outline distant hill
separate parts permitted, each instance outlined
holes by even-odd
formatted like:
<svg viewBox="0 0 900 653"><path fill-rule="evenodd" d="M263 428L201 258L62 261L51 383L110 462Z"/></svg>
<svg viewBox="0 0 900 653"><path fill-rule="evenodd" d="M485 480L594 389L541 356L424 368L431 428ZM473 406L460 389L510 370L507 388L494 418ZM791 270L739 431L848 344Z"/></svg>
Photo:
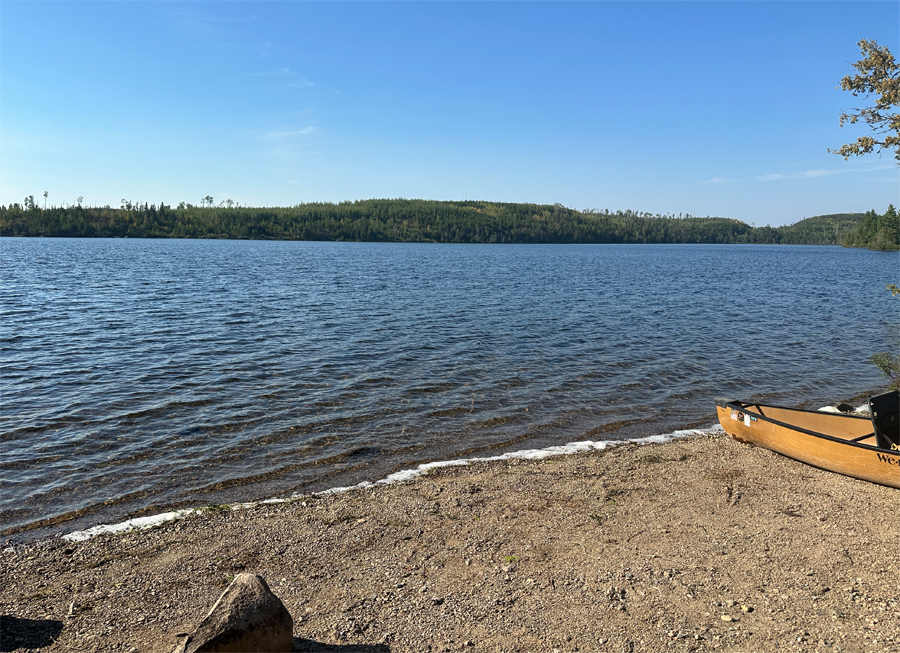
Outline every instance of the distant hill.
<svg viewBox="0 0 900 653"><path fill-rule="evenodd" d="M493 243L747 243L837 245L860 225L865 214L835 214L811 217L789 226L756 228L731 218L652 214L632 211L573 210L559 204L549 205L471 201L464 202L397 199L375 199L336 203L311 203L281 208L171 206L126 203L124 207L71 207L42 209L31 201L26 208L16 204L0 208L0 235L9 236L256 239L396 242Z"/></svg>
<svg viewBox="0 0 900 653"><path fill-rule="evenodd" d="M753 229L747 233L744 242L759 243L825 245L842 245L846 236L857 229L862 222L865 213L838 213L810 217L793 224L775 228L766 226Z"/></svg>

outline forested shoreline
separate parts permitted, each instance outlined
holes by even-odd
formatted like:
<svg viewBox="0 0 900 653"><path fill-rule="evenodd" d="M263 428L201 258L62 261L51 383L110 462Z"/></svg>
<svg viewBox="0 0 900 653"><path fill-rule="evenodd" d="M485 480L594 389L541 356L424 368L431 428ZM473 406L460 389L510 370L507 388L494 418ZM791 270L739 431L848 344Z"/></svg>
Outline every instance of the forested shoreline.
<svg viewBox="0 0 900 653"><path fill-rule="evenodd" d="M842 244L847 247L856 247L880 250L894 251L900 249L900 219L893 205L889 205L885 213L880 215L873 211L864 213L857 229L847 235Z"/></svg>
<svg viewBox="0 0 900 653"><path fill-rule="evenodd" d="M875 218L876 231L882 226L876 213L835 214L808 218L792 225L777 227L755 227L731 218L652 214L630 211L573 210L559 204L545 205L475 201L444 201L391 199L333 203L309 203L288 207L241 207L233 204L213 206L209 197L203 206L125 203L120 208L75 206L40 208L34 201L0 207L0 236L252 239L328 241L475 243L721 243L839 245Z"/></svg>

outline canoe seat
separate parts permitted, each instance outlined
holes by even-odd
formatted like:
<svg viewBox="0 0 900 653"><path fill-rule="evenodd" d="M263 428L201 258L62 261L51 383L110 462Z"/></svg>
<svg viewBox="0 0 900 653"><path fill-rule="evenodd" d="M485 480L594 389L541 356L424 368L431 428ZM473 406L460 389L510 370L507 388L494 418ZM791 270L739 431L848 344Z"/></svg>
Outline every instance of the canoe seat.
<svg viewBox="0 0 900 653"><path fill-rule="evenodd" d="M882 448L896 450L900 449L900 392L894 391L871 397L868 402L872 417L877 446Z"/></svg>

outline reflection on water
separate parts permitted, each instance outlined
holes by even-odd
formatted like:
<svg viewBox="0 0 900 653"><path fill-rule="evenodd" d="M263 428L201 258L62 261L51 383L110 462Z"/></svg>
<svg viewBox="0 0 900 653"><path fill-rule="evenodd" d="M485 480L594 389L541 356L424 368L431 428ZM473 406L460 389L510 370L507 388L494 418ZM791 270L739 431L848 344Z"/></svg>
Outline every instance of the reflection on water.
<svg viewBox="0 0 900 653"><path fill-rule="evenodd" d="M3 239L0 340L0 444L0 516L6 529L64 516L66 526L36 530L41 535L157 509L277 496L370 480L423 461L605 437L635 437L713 420L713 396L764 397L792 404L848 398L882 383L866 357L888 346L896 311L883 284L896 280L897 254L823 247L668 245L515 246L148 240Z"/></svg>

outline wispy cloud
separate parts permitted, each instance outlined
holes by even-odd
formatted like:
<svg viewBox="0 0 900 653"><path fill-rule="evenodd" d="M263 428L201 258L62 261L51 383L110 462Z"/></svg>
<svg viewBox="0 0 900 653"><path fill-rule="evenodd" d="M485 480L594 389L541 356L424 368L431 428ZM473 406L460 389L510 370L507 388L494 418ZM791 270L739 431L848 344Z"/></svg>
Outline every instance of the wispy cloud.
<svg viewBox="0 0 900 653"><path fill-rule="evenodd" d="M230 18L211 16L204 17L200 17L200 19L208 22L229 23L248 23L257 21L255 15L252 15L246 18Z"/></svg>
<svg viewBox="0 0 900 653"><path fill-rule="evenodd" d="M266 141L283 142L296 139L302 137L315 131L315 127L310 126L297 130L283 130L285 131L271 130L263 133L261 138Z"/></svg>
<svg viewBox="0 0 900 653"><path fill-rule="evenodd" d="M769 174L755 177L757 181L766 182L784 180L811 179L835 175L840 174L845 171L820 169L816 169L798 173L786 174Z"/></svg>
<svg viewBox="0 0 900 653"><path fill-rule="evenodd" d="M46 89L36 86L21 82L8 76L3 76L5 77L1 80L3 85L28 91L34 93L47 93Z"/></svg>
<svg viewBox="0 0 900 653"><path fill-rule="evenodd" d="M283 88L289 89L302 88L310 88L316 85L305 78L304 79L300 79L294 82L290 82L283 84Z"/></svg>
<svg viewBox="0 0 900 653"><path fill-rule="evenodd" d="M732 183L735 181L732 179L720 177L715 177L703 183L708 184L723 184Z"/></svg>
<svg viewBox="0 0 900 653"><path fill-rule="evenodd" d="M267 57L270 53L274 47L274 43L270 41L266 41L259 45L259 54L255 59L262 59Z"/></svg>
<svg viewBox="0 0 900 653"><path fill-rule="evenodd" d="M306 78L287 67L283 67L275 70L252 73L251 75L255 77L264 77L279 80L279 85L283 88L289 89L304 88L310 88L316 85Z"/></svg>
<svg viewBox="0 0 900 653"><path fill-rule="evenodd" d="M233 23L248 23L256 21L256 16L252 15L242 18L235 18L213 15L204 11L192 10L177 10L172 12L173 16L186 19L197 22L204 23L222 23L226 24Z"/></svg>
<svg viewBox="0 0 900 653"><path fill-rule="evenodd" d="M269 130L260 133L257 138L271 154L280 157L293 157L308 150L310 146L309 138L318 130L313 126L307 126L299 129Z"/></svg>
<svg viewBox="0 0 900 653"><path fill-rule="evenodd" d="M233 18L213 15L205 11L193 10L182 10L178 9L170 13L174 22L179 28L196 38L205 39L218 39L230 37L235 31L228 26L235 24L255 22L257 17L253 16L242 18Z"/></svg>

